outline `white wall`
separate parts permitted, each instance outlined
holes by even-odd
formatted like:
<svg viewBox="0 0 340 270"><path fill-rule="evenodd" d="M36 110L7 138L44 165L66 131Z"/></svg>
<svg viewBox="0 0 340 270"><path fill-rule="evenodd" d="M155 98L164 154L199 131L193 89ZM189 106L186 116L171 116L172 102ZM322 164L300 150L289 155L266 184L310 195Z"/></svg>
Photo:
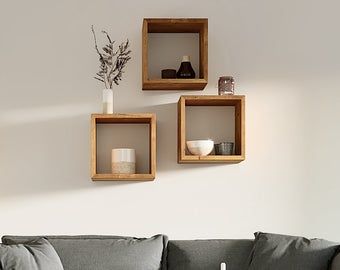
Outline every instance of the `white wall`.
<svg viewBox="0 0 340 270"><path fill-rule="evenodd" d="M152 0L136 1L88 1L45 1L41 0L21 1L1 0L0 9L0 234L109 234L147 236L157 233L166 233L172 238L249 238L257 230L322 237L339 241L340 213L339 209L340 180L338 169L340 146L338 140L340 136L340 57L339 16L340 2L335 0L323 1L292 0L282 1L261 0L163 1ZM176 160L176 103L180 95L189 92L141 92L141 30L143 17L209 17L209 85L201 94L215 94L218 75L233 74L237 82L237 93L247 95L246 119L247 123L247 160L237 165L177 165ZM98 61L93 48L90 24L106 29L118 40L129 38L132 44L133 59L129 64L123 81L116 91L116 112L156 112L158 119L158 136L157 179L153 182L131 183L93 183L89 177L89 114L101 111L101 85L91 78L97 69Z"/></svg>

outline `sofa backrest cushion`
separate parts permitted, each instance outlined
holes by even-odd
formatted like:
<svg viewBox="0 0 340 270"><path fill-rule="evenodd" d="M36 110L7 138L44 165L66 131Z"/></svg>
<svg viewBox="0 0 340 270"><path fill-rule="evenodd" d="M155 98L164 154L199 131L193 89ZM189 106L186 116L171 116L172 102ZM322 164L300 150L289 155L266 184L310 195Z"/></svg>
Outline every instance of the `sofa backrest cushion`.
<svg viewBox="0 0 340 270"><path fill-rule="evenodd" d="M173 241L169 241L167 252L167 270L207 270L220 269L220 264L225 261L228 270L246 270L248 266L248 261L253 245L253 240L177 240Z"/></svg>
<svg viewBox="0 0 340 270"><path fill-rule="evenodd" d="M332 257L339 244L320 239L309 239L302 237L265 233L259 232L254 235L256 236L250 264L249 270L288 270L286 269L295 270L326 270Z"/></svg>
<svg viewBox="0 0 340 270"><path fill-rule="evenodd" d="M138 238L114 236L43 236L52 244L59 256L63 264L64 270L104 270L113 269L136 270L160 270L161 268L164 248L167 243L167 237L163 235L157 235L150 238ZM4 236L1 241L5 244L12 244L23 243L40 237L31 236L29 237L23 236Z"/></svg>

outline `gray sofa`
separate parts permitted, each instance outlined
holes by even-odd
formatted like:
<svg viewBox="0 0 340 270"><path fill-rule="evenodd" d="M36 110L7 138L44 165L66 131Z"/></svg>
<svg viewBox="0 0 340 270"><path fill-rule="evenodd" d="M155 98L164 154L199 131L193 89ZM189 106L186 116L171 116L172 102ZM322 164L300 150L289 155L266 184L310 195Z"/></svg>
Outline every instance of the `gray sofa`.
<svg viewBox="0 0 340 270"><path fill-rule="evenodd" d="M140 238L113 236L2 236L2 242L6 245L13 245L27 242L44 237L53 246L59 257L65 270L198 270L219 270L222 262L227 263L227 270L247 270L251 269L270 270L327 270L328 264L331 270L339 270L339 263L331 268L331 260L339 246L337 243L329 242L324 240L262 233L256 233L256 240L170 240L164 235L157 235L150 238Z"/></svg>
<svg viewBox="0 0 340 270"><path fill-rule="evenodd" d="M44 236L52 245L58 254L65 270L81 270L138 269L145 270L150 269L175 270L219 270L222 262L228 262L228 270L240 270L247 269L247 264L254 240L183 240L169 241L167 237L163 235L158 235L151 238L141 239L127 237L109 236ZM39 237L15 236L4 236L1 241L7 245L27 242ZM143 260L138 266L131 264L131 257L137 264Z"/></svg>

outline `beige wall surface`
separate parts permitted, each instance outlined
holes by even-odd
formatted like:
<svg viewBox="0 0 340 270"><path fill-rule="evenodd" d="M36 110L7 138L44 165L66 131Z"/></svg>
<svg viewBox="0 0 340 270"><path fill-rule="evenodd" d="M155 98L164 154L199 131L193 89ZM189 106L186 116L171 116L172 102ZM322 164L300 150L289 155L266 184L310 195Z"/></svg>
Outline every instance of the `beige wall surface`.
<svg viewBox="0 0 340 270"><path fill-rule="evenodd" d="M255 0L168 1L146 0L48 1L44 0L18 1L1 0L0 5L0 218L0 234L108 234L142 236L165 232L171 239L215 238L250 238L256 230L321 237L340 241L340 212L338 208L340 189L339 158L340 148L340 53L339 16L340 2L335 0L324 1L290 0L285 1ZM105 183L91 182L89 175L90 153L89 142L90 114L101 111L101 85L92 78L98 67L98 59L95 53L90 28L91 24L109 31L116 40L130 39L133 52L121 85L115 88L115 111L120 112L153 112L157 114L158 124L157 179L153 182ZM236 93L246 95L246 161L236 165L180 165L176 163L177 139L177 118L176 103L181 94L216 94L217 78L222 75L234 75L237 84ZM147 92L141 90L141 30L143 17L207 17L209 21L209 83L203 92ZM201 123L210 123L207 118Z"/></svg>

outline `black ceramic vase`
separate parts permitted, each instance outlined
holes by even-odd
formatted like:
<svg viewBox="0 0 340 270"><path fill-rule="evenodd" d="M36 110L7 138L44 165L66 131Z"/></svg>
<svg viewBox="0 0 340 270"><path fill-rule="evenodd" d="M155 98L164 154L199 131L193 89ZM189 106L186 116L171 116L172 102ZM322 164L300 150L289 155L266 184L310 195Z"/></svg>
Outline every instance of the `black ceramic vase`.
<svg viewBox="0 0 340 270"><path fill-rule="evenodd" d="M195 78L195 73L191 65L189 56L183 56L181 64L179 69L177 72L177 78L184 79L191 79Z"/></svg>

